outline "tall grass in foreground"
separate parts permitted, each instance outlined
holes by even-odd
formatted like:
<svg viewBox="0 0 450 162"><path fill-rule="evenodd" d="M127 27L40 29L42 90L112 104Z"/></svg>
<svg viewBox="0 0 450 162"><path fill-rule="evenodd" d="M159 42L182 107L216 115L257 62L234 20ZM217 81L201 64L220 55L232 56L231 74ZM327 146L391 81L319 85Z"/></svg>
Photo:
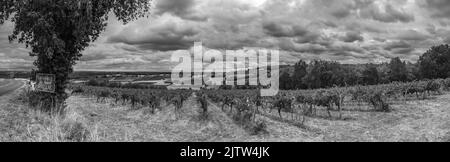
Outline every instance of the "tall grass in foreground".
<svg viewBox="0 0 450 162"><path fill-rule="evenodd" d="M55 113L49 113L45 111L42 111L42 107L36 107L39 103L39 97L26 87L16 94L10 99L17 108L9 110L12 111L19 111L10 114L16 114L11 117L10 121L20 119L22 122L9 122L12 129L18 130L21 134L17 134L14 136L22 136L22 139L11 139L14 141L46 142L92 142L99 141L98 127L95 125L89 125L85 118L75 110L68 108L63 114Z"/></svg>

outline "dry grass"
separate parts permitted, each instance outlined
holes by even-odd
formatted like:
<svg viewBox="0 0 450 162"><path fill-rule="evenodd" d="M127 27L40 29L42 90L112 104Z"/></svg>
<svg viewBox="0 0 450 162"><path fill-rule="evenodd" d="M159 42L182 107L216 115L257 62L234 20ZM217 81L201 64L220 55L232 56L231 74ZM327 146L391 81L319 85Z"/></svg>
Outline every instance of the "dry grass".
<svg viewBox="0 0 450 162"><path fill-rule="evenodd" d="M0 141L63 142L103 142L130 141L137 142L141 141L152 142L156 141L171 142L206 142L210 141L225 142L290 142L313 141L367 141L371 142L382 141L443 141L450 142L450 93L432 99L420 101L410 101L393 105L393 112L387 113L364 111L352 111L348 110L344 112L344 118L352 120L331 120L323 118L310 118L305 122L306 127L301 127L295 122L288 122L269 116L257 115L257 120L265 121L267 134L259 135L252 135L236 123L215 104L210 103L208 115L206 119L202 117L200 107L193 97L188 100L182 109L181 118L175 118L173 106L163 106L161 111L151 114L147 108L132 111L129 106L115 105L109 103L97 103L94 99L82 96L71 96L67 102L68 106L66 117L57 116L53 117L30 109L19 101L20 91L0 99Z"/></svg>
<svg viewBox="0 0 450 162"><path fill-rule="evenodd" d="M17 99L21 94L21 90L10 95L2 97L0 103L0 129L2 130L0 136L0 141L17 142L69 142L92 141L96 141L95 133L95 127L91 127L85 124L85 119L74 110L69 108L65 117L59 116L53 116L37 111L31 109Z"/></svg>
<svg viewBox="0 0 450 162"><path fill-rule="evenodd" d="M349 111L345 111L345 116L354 120L340 121L333 121L317 119L312 119L308 125L321 129L324 136L323 141L344 141L391 142L436 142L445 141L450 131L450 94L444 94L433 99L418 101L409 101L406 103L398 103L392 106L393 111L389 113L375 112L365 111L367 112Z"/></svg>

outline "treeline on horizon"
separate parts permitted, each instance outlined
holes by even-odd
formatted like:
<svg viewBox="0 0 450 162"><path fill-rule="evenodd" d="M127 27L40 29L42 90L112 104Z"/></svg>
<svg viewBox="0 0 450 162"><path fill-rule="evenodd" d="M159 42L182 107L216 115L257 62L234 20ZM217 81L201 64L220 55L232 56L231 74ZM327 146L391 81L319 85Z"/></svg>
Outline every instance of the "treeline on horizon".
<svg viewBox="0 0 450 162"><path fill-rule="evenodd" d="M403 61L399 58L392 58L389 62L378 64L349 65L341 64L335 61L314 60L308 63L302 60L298 61L291 70L285 71L280 74L280 89L286 90L307 89L329 88L338 86L342 87L346 86L365 85L370 85L385 84L393 82L406 82L420 80L446 78L450 78L450 48L448 44L443 45L434 46L423 54L417 63L412 63Z"/></svg>
<svg viewBox="0 0 450 162"><path fill-rule="evenodd" d="M70 79L74 79L85 80L94 79L97 77L103 77L107 75L114 75L118 74L125 75L153 75L168 74L172 74L169 72L140 72L110 71L76 71L72 73L69 76ZM32 69L31 71L0 71L0 78L20 78L29 79L33 73Z"/></svg>

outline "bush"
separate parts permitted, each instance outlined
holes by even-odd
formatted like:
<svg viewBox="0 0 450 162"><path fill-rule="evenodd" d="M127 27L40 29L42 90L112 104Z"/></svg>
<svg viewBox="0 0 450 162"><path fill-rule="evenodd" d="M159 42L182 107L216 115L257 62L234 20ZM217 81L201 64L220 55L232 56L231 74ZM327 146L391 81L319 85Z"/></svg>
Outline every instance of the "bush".
<svg viewBox="0 0 450 162"><path fill-rule="evenodd" d="M27 88L28 89L22 89L22 90L17 96L14 100L15 100L23 104L28 104L30 100L30 96L32 95L32 91L31 90Z"/></svg>
<svg viewBox="0 0 450 162"><path fill-rule="evenodd" d="M254 126L252 134L255 135L268 133L266 129L267 129L267 125L265 121L261 120L261 121L256 122L255 126Z"/></svg>
<svg viewBox="0 0 450 162"><path fill-rule="evenodd" d="M201 110L201 115L203 119L208 119L208 103L206 94L205 94L201 92L200 92L196 94L197 96L197 100L200 105L202 112Z"/></svg>
<svg viewBox="0 0 450 162"><path fill-rule="evenodd" d="M252 122L252 119L253 115L252 110L248 101L243 101L245 102L240 102L236 105L237 113L234 114L234 117L236 121L243 124Z"/></svg>
<svg viewBox="0 0 450 162"><path fill-rule="evenodd" d="M389 112L391 111L390 106L383 98L384 98L384 94L381 92L375 92L368 96L367 100L368 100L367 102L372 105L375 109L375 110L383 112Z"/></svg>
<svg viewBox="0 0 450 162"><path fill-rule="evenodd" d="M90 134L89 130L80 122L68 122L63 124L62 128L65 135L65 139L70 141L79 142L87 141L88 138Z"/></svg>
<svg viewBox="0 0 450 162"><path fill-rule="evenodd" d="M434 92L441 93L441 89L443 86L439 80L431 80L427 82L426 90L430 92Z"/></svg>
<svg viewBox="0 0 450 162"><path fill-rule="evenodd" d="M446 78L448 79L443 80L443 85L445 90L450 90L450 78Z"/></svg>
<svg viewBox="0 0 450 162"><path fill-rule="evenodd" d="M92 79L87 82L85 84L89 86L98 86L101 84L97 81Z"/></svg>
<svg viewBox="0 0 450 162"><path fill-rule="evenodd" d="M48 113L54 115L60 114L64 114L65 109L65 102L58 102L57 97L50 93L33 91L26 87L27 88L23 88L21 92L14 98L15 102L18 102L22 104L28 105L28 107L32 109L37 110Z"/></svg>

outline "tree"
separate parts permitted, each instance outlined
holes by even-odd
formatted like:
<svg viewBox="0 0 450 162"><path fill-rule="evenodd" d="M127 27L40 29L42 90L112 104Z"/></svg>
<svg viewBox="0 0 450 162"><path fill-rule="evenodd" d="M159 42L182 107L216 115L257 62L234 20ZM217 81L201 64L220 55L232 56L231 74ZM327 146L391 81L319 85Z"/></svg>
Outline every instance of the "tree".
<svg viewBox="0 0 450 162"><path fill-rule="evenodd" d="M335 84L339 86L349 86L361 84L362 79L361 74L361 72L359 71L357 66L347 65L340 65L337 67L340 67L335 70L335 75L337 76L338 80Z"/></svg>
<svg viewBox="0 0 450 162"><path fill-rule="evenodd" d="M293 83L290 75L288 72L284 72L280 77L280 89L284 90L288 90L293 89L293 85L292 87Z"/></svg>
<svg viewBox="0 0 450 162"><path fill-rule="evenodd" d="M378 70L376 66L372 64L368 64L364 71L362 73L362 79L364 84L371 85L375 85L379 83L380 82L380 78Z"/></svg>
<svg viewBox="0 0 450 162"><path fill-rule="evenodd" d="M107 24L108 16L111 12L115 14L118 19L125 23L147 15L151 4L149 0L2 0L0 3L0 25L9 20L15 24L13 32L9 37L10 42L16 40L20 43L24 43L27 48L31 46L30 56L37 57L34 63L37 68L38 73L56 74L56 93L38 95L43 97L42 101L49 103L46 107L49 107L53 111L61 112L65 106L64 103L68 96L65 92L69 74L73 71L73 67L82 55L81 53L89 44L97 39L102 31L104 31Z"/></svg>
<svg viewBox="0 0 450 162"><path fill-rule="evenodd" d="M380 77L379 83L384 84L386 84L391 82L389 76L390 70L389 63L384 62L384 63L379 64L377 69L379 73L379 79Z"/></svg>
<svg viewBox="0 0 450 162"><path fill-rule="evenodd" d="M319 60L314 60L316 61L311 62L309 66L308 67L308 73L303 79L303 83L307 84L308 88L312 89L321 88L328 88L333 87L342 83L341 81L343 80L341 75L339 74L342 74L342 68L340 64L336 62Z"/></svg>
<svg viewBox="0 0 450 162"><path fill-rule="evenodd" d="M389 71L388 76L389 74L389 80L392 81L408 81L408 71L406 67L406 63L401 61L401 59L397 57L392 59L391 60L389 64Z"/></svg>
<svg viewBox="0 0 450 162"><path fill-rule="evenodd" d="M418 64L416 63L407 62L406 67L407 67L409 76L408 75L408 80L419 80L424 79L421 76Z"/></svg>
<svg viewBox="0 0 450 162"><path fill-rule="evenodd" d="M305 83L304 84L302 79L309 73L307 71L308 65L305 61L301 60L295 64L294 67L294 73L292 77L293 87L293 88L298 89L306 89L307 87L307 85Z"/></svg>
<svg viewBox="0 0 450 162"><path fill-rule="evenodd" d="M446 78L450 77L450 48L448 44L446 45L434 46L426 52L421 56L418 62L419 66L419 72L422 78L431 79L442 78Z"/></svg>

